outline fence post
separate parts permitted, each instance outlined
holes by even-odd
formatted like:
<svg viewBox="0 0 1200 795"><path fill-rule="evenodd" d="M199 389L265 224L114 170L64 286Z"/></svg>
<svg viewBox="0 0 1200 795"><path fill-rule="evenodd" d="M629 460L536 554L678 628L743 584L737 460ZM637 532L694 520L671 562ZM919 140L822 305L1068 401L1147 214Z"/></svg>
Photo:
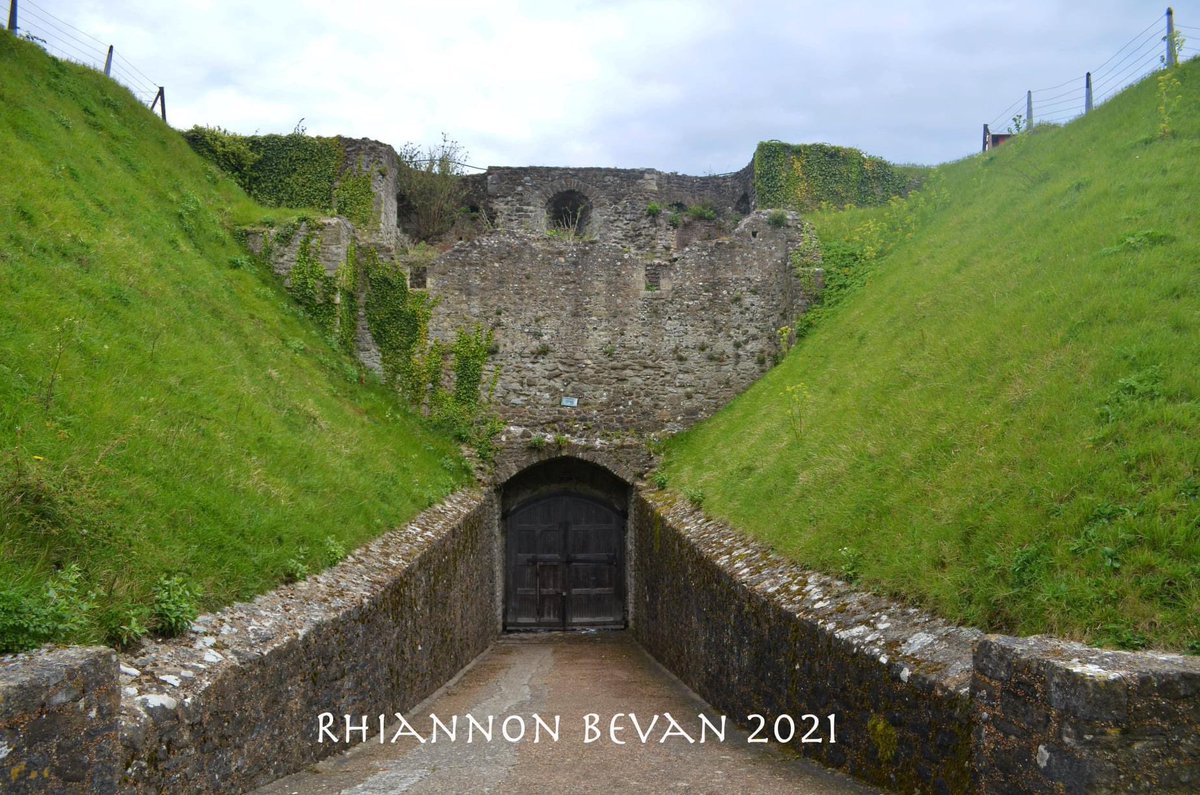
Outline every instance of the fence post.
<svg viewBox="0 0 1200 795"><path fill-rule="evenodd" d="M1091 111L1093 107L1093 96L1092 77L1090 72L1087 72L1085 78L1085 114Z"/></svg>
<svg viewBox="0 0 1200 795"><path fill-rule="evenodd" d="M1025 128L1028 129L1032 127L1033 123L1033 115L1032 92L1031 90L1027 90Z"/></svg>
<svg viewBox="0 0 1200 795"><path fill-rule="evenodd" d="M8 21L8 30L15 35L17 33L18 25L18 0L10 0L10 5Z"/></svg>
<svg viewBox="0 0 1200 795"><path fill-rule="evenodd" d="M111 77L111 69L114 50L113 45L110 45L108 49L104 69L104 73L106 77Z"/></svg>
<svg viewBox="0 0 1200 795"><path fill-rule="evenodd" d="M1175 57L1175 10L1169 6L1166 9L1166 68L1173 68L1176 66ZM15 9L17 6L17 0L13 0L12 4Z"/></svg>
<svg viewBox="0 0 1200 795"><path fill-rule="evenodd" d="M159 89L151 106L151 110L152 112L157 104L159 108L162 119L165 123L167 119L165 105L165 88L160 85Z"/></svg>

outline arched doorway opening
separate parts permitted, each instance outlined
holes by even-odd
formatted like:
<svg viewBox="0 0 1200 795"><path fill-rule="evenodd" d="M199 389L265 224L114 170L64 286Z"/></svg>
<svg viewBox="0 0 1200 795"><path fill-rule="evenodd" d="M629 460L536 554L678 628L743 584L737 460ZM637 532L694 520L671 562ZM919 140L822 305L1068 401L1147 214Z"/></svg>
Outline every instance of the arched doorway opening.
<svg viewBox="0 0 1200 795"><path fill-rule="evenodd" d="M502 491L504 550L504 583L503 620L505 630L562 630L601 627L623 628L627 622L626 598L627 584L626 516L629 494L629 485L601 467L579 459L558 458L529 467L506 483Z"/></svg>

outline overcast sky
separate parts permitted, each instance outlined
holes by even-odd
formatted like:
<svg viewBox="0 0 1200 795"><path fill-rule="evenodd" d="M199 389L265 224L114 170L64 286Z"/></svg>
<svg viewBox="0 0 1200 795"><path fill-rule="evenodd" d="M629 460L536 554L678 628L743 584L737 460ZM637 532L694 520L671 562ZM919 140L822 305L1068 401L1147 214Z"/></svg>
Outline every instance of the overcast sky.
<svg viewBox="0 0 1200 795"><path fill-rule="evenodd" d="M730 172L747 164L758 140L847 144L897 162L938 163L976 152L983 122L1010 118L1001 114L1027 90L1072 83L1037 96L1058 101L1046 110L1064 115L1080 104L1084 72L1098 67L1143 31L1141 57L1107 64L1110 78L1155 56L1166 4L1143 0L858 2L670 0L447 1L203 0L21 0L27 30L71 33L62 43L77 52L94 43L83 32L117 48L119 70L165 86L172 126L213 125L244 133L290 132L302 117L309 134L368 137L394 144L434 144L444 132L466 148L470 164L647 167L697 174ZM1191 51L1200 41L1200 0L1174 3L1175 15ZM78 30L52 27L55 17Z"/></svg>

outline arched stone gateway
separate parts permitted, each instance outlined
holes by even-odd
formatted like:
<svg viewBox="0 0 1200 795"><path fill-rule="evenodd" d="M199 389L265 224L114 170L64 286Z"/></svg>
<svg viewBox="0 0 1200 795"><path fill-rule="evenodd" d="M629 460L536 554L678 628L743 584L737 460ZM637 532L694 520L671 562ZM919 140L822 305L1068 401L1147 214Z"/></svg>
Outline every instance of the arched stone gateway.
<svg viewBox="0 0 1200 795"><path fill-rule="evenodd" d="M529 466L508 480L501 488L501 517L503 581L503 625L506 630L548 629L555 630L601 627L625 627L628 621L627 599L630 572L626 521L630 496L629 484L597 464L571 457L558 457Z"/></svg>

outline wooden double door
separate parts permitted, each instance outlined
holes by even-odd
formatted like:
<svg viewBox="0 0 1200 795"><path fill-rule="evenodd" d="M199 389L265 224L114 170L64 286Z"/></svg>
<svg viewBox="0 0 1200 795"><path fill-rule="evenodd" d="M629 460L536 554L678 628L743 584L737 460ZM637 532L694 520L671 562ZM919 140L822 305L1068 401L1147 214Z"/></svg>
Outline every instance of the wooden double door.
<svg viewBox="0 0 1200 795"><path fill-rule="evenodd" d="M625 516L603 503L578 494L560 493L526 502L512 511L507 517L505 625L507 629L567 629L587 627L624 627L624 566Z"/></svg>

